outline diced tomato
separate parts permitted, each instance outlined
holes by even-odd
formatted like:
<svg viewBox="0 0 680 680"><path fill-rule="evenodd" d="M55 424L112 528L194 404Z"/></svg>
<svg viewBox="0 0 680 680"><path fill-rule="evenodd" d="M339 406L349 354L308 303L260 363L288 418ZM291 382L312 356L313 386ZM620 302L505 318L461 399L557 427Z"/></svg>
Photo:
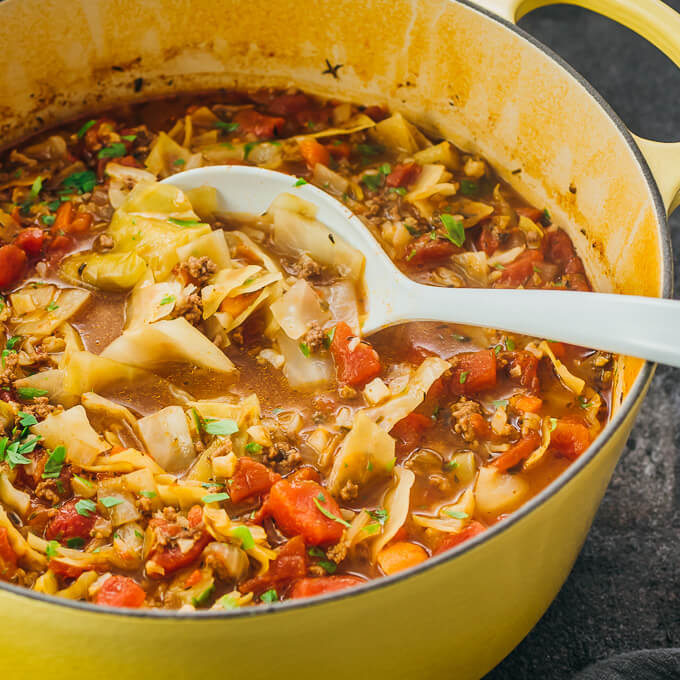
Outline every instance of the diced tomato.
<svg viewBox="0 0 680 680"><path fill-rule="evenodd" d="M56 558L52 558L49 562L49 569L56 575L68 579L73 579L79 577L86 569L86 567L77 566L65 563Z"/></svg>
<svg viewBox="0 0 680 680"><path fill-rule="evenodd" d="M472 413L469 417L469 422L476 436L483 439L489 439L493 436L493 432L489 423L480 413Z"/></svg>
<svg viewBox="0 0 680 680"><path fill-rule="evenodd" d="M73 248L74 244L73 240L69 237L65 235L58 235L53 238L49 245L49 250L52 252L65 252L70 250Z"/></svg>
<svg viewBox="0 0 680 680"><path fill-rule="evenodd" d="M508 374L522 386L526 388L534 394L540 390L540 382L537 374L539 362L538 358L530 352L525 350L518 350L520 351L505 352L498 356L507 361Z"/></svg>
<svg viewBox="0 0 680 680"><path fill-rule="evenodd" d="M575 460L587 449L590 444L590 434L588 428L582 423L572 419L566 418L557 420L555 427L551 432L550 441L550 447L556 450L562 455L570 460Z"/></svg>
<svg viewBox="0 0 680 680"><path fill-rule="evenodd" d="M96 595L94 600L96 604L105 605L115 607L138 608L143 605L146 597L145 591L131 578L114 574L105 581Z"/></svg>
<svg viewBox="0 0 680 680"><path fill-rule="evenodd" d="M446 551L484 532L486 528L480 523L474 520L469 522L465 528L461 532L448 534L446 536L441 542L433 554L436 555Z"/></svg>
<svg viewBox="0 0 680 680"><path fill-rule="evenodd" d="M378 375L381 370L380 360L376 351L367 343L363 341L357 342L351 329L347 323L341 321L336 325L330 349L336 365L337 377L340 382L355 386L362 385Z"/></svg>
<svg viewBox="0 0 680 680"><path fill-rule="evenodd" d="M398 440L398 448L401 454L412 451L421 441L426 430L433 426L433 422L431 418L419 413L411 413L396 423L390 432L391 436Z"/></svg>
<svg viewBox="0 0 680 680"><path fill-rule="evenodd" d="M307 556L305 542L301 536L296 536L291 539L278 550L276 559L270 562L268 571L262 575L246 581L239 586L239 590L243 593L252 592L256 594L260 594L265 591L274 588L281 597L286 588L293 582L304 577L307 571Z"/></svg>
<svg viewBox="0 0 680 680"><path fill-rule="evenodd" d="M260 139L269 138L273 137L277 131L281 129L285 123L285 119L280 117L273 117L262 114L253 109L247 109L237 112L233 119L239 126L241 132L253 134Z"/></svg>
<svg viewBox="0 0 680 680"><path fill-rule="evenodd" d="M193 545L189 549L185 551L175 542L171 542L151 553L149 559L164 570L164 574L158 574L152 571L148 574L153 578L161 578L193 563L199 556L207 544L212 540L208 532L204 532L195 539Z"/></svg>
<svg viewBox="0 0 680 680"><path fill-rule="evenodd" d="M394 187L406 187L414 183L422 171L422 166L415 162L396 164L386 179L387 186Z"/></svg>
<svg viewBox="0 0 680 680"><path fill-rule="evenodd" d="M347 142L343 142L339 140L336 140L327 147L329 152L333 158L349 158L351 154L352 150L352 146Z"/></svg>
<svg viewBox="0 0 680 680"><path fill-rule="evenodd" d="M72 538L79 538L89 542L91 532L94 526L97 517L96 512L89 512L87 517L77 511L76 504L83 499L75 498L68 501L62 505L47 526L45 536L49 540L57 540L63 543Z"/></svg>
<svg viewBox="0 0 680 680"><path fill-rule="evenodd" d="M327 167L330 163L330 154L327 148L313 138L307 138L299 140L299 148L302 156L309 169L312 171L317 164L321 164Z"/></svg>
<svg viewBox="0 0 680 680"><path fill-rule="evenodd" d="M265 516L271 515L282 532L289 536L301 536L308 545L331 545L339 541L343 532L342 520L338 504L325 488L316 482L308 480L290 482L285 478L273 485L269 496L263 509Z"/></svg>
<svg viewBox="0 0 680 680"><path fill-rule="evenodd" d="M57 211L55 219L50 232L55 235L55 239L64 234L81 233L87 232L91 227L93 220L93 216L89 213L75 211L73 205L69 200L60 205Z"/></svg>
<svg viewBox="0 0 680 680"><path fill-rule="evenodd" d="M495 287L504 288L515 288L525 284L534 271L534 266L538 266L543 260L543 255L540 250L530 250L525 251L521 254L512 262L505 266L505 269L500 272L500 276L494 283Z"/></svg>
<svg viewBox="0 0 680 680"><path fill-rule="evenodd" d="M373 105L366 108L363 112L366 115L376 122L379 122L383 120L388 116L388 112L383 108L377 105Z"/></svg>
<svg viewBox="0 0 680 680"><path fill-rule="evenodd" d="M26 253L22 249L15 245L5 245L0 248L0 290L8 288L19 280L24 270L27 259Z"/></svg>
<svg viewBox="0 0 680 680"><path fill-rule="evenodd" d="M268 492L274 483L281 479L280 475L273 472L262 464L248 457L240 457L237 462L229 489L231 500L235 503L239 503L244 500L257 496L261 496Z"/></svg>
<svg viewBox="0 0 680 680"><path fill-rule="evenodd" d="M496 382L496 357L493 350L482 350L475 352L467 352L455 355L451 360L452 368L452 375L449 383L452 394L470 395L495 386Z"/></svg>
<svg viewBox="0 0 680 680"><path fill-rule="evenodd" d="M561 266L564 273L583 273L583 266L576 253L570 238L561 228L556 230L546 233L544 241L544 252L546 259Z"/></svg>
<svg viewBox="0 0 680 680"><path fill-rule="evenodd" d="M4 527L0 527L0 578L4 579L8 579L12 577L16 571L18 558L9 541L8 534L8 530Z"/></svg>
<svg viewBox="0 0 680 680"><path fill-rule="evenodd" d="M463 252L463 249L454 245L451 241L439 238L431 239L429 233L417 238L408 249L405 257L408 264L413 265L430 264L437 261L449 258L453 254Z"/></svg>
<svg viewBox="0 0 680 680"><path fill-rule="evenodd" d="M305 465L298 468L286 478L289 482L309 480L317 482L320 482L320 476L318 471L313 467L309 465Z"/></svg>
<svg viewBox="0 0 680 680"><path fill-rule="evenodd" d="M20 248L28 255L35 256L40 254L44 242L45 232L41 229L37 227L26 228L15 237L14 245Z"/></svg>
<svg viewBox="0 0 680 680"><path fill-rule="evenodd" d="M536 431L530 431L526 436L522 438L491 463L502 472L504 472L518 464L536 450L541 445L541 436Z"/></svg>
<svg viewBox="0 0 680 680"><path fill-rule="evenodd" d="M201 524L203 520L203 511L201 506L197 504L191 507L187 514L187 518L190 528L196 528Z"/></svg>
<svg viewBox="0 0 680 680"><path fill-rule="evenodd" d="M482 227L478 242L479 249L484 251L489 257L499 248L500 240L497 232L489 223L485 223Z"/></svg>
<svg viewBox="0 0 680 680"><path fill-rule="evenodd" d="M311 578L302 578L294 583L288 594L288 599L296 599L316 596L327 593L334 592L358 585L365 581L355 576L347 575L334 575Z"/></svg>
<svg viewBox="0 0 680 680"><path fill-rule="evenodd" d="M270 113L276 116L287 116L309 109L312 103L308 95L301 93L295 94L286 94L280 95L273 99L267 108Z"/></svg>
<svg viewBox="0 0 680 680"><path fill-rule="evenodd" d="M515 209L518 214L526 217L537 223L541 222L543 216L543 212L536 208L529 206L521 206Z"/></svg>

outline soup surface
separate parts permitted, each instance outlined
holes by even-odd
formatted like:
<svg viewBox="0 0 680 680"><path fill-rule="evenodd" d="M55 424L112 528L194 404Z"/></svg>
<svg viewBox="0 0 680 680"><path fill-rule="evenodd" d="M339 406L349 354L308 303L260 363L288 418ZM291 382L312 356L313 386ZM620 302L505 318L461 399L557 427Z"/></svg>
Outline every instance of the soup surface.
<svg viewBox="0 0 680 680"><path fill-rule="evenodd" d="M361 339L363 255L332 235L295 191L308 181L327 191L358 214L402 271L419 282L437 286L539 287L590 290L589 281L568 237L545 211L529 206L497 178L484 159L463 153L446 141L431 140L397 113L289 92L257 91L188 96L130 106L44 133L4 154L0 168L0 339L3 349L0 376L0 579L45 593L112 606L181 609L230 609L331 592L412 567L485 531L534 496L584 452L608 419L613 357L602 352L488 329L429 323L405 324ZM185 192L157 181L184 170L212 164L249 164L291 173L291 193L278 196L264 216L220 214L213 187Z"/></svg>

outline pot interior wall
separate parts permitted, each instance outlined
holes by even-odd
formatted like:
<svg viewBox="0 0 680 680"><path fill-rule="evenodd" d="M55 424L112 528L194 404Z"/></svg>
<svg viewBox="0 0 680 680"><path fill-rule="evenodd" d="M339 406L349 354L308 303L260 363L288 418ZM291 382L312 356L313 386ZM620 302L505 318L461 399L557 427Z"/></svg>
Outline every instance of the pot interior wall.
<svg viewBox="0 0 680 680"><path fill-rule="evenodd" d="M305 4L289 0L251 0L246 6L237 0L143 0L8 0L0 6L0 36L5 54L0 67L0 128L4 145L45 125L129 99L138 99L182 91L223 87L296 86L322 95L388 105L405 113L411 120L467 149L481 152L529 201L549 209L555 221L569 231L597 290L660 296L664 285L663 239L649 186L626 137L585 88L535 45L472 7L448 0L321 0ZM626 358L620 365L616 407L637 377L643 362ZM338 67L336 77L328 72L326 61Z"/></svg>

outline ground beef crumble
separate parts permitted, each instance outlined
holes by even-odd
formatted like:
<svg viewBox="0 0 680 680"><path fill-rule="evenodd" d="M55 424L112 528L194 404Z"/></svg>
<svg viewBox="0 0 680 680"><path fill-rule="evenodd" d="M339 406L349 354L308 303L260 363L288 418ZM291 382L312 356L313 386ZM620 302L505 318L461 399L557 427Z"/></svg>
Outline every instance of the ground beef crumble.
<svg viewBox="0 0 680 680"><path fill-rule="evenodd" d="M482 415L482 411L481 407L476 401L467 399L466 397L461 397L456 403L451 406L452 424L453 430L463 438L468 443L476 443L477 436L471 422L471 416L475 414Z"/></svg>
<svg viewBox="0 0 680 680"><path fill-rule="evenodd" d="M217 271L217 265L211 259L206 256L198 257L190 256L187 260L179 265L179 272L192 283L199 287L204 286Z"/></svg>

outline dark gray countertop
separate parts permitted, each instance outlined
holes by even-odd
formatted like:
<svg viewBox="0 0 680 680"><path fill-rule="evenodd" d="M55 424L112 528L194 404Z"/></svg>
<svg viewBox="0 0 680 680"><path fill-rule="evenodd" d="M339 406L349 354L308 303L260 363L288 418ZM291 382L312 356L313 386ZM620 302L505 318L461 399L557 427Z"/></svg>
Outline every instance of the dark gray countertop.
<svg viewBox="0 0 680 680"><path fill-rule="evenodd" d="M660 366L582 552L560 594L533 631L485 680L565 680L596 660L634 649L680 646L680 425L677 416L680 411L680 371ZM554 7L536 11L521 21L520 26L556 51L598 89L633 132L662 141L680 140L680 72L650 44L608 20L576 7ZM680 211L671 220L676 258L676 291L679 291ZM666 3L680 11L680 0L670 0Z"/></svg>

